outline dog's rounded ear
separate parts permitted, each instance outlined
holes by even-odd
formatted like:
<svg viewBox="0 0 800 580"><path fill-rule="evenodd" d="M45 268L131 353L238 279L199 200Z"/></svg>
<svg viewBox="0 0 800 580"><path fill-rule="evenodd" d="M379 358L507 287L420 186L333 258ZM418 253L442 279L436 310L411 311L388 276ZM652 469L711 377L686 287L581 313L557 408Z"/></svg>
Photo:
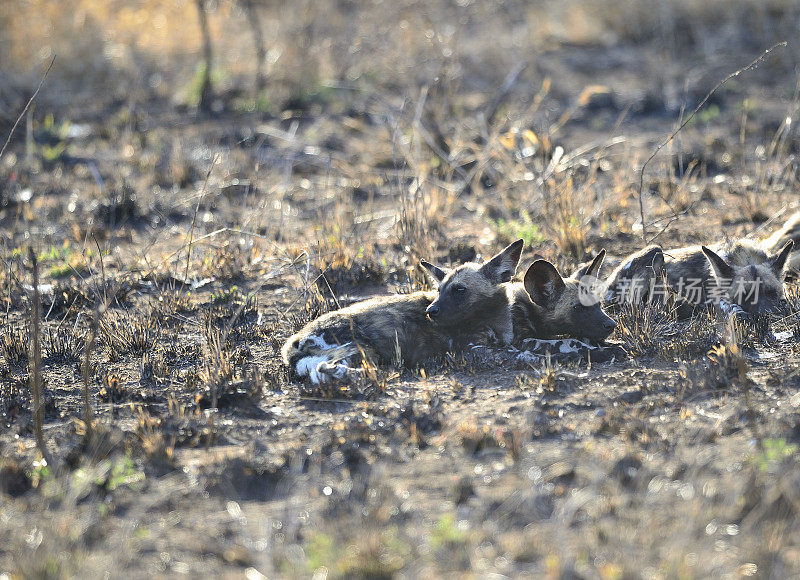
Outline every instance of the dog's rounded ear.
<svg viewBox="0 0 800 580"><path fill-rule="evenodd" d="M537 304L543 305L547 303L557 296L566 287L563 279L553 264L545 260L536 260L527 270L524 277L524 286L532 301Z"/></svg>
<svg viewBox="0 0 800 580"><path fill-rule="evenodd" d="M447 275L446 271L424 260L420 260L420 266L422 267L423 271L427 273L430 278L437 284L442 282Z"/></svg>
<svg viewBox="0 0 800 580"><path fill-rule="evenodd" d="M732 280L735 273L734 268L721 257L713 251L703 245L701 248L712 267L713 272L716 278L720 280Z"/></svg>

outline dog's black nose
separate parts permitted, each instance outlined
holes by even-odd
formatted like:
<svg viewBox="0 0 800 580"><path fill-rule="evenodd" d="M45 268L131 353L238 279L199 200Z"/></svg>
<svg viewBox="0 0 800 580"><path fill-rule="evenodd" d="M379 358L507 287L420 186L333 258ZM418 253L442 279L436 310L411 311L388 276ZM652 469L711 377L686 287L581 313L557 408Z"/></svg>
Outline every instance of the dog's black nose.
<svg viewBox="0 0 800 580"><path fill-rule="evenodd" d="M606 321L605 320L604 325L603 325L605 329L609 331L613 331L617 325L617 323L610 319Z"/></svg>
<svg viewBox="0 0 800 580"><path fill-rule="evenodd" d="M426 313L430 318L434 318L438 315L439 311L439 307L435 304L430 304L426 309Z"/></svg>

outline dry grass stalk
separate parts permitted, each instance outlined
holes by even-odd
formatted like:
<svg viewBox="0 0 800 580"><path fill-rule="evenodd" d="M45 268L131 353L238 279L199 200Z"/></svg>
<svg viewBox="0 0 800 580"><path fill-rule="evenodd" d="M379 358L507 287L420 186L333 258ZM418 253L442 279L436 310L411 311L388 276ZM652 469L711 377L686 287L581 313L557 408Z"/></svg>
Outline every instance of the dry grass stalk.
<svg viewBox="0 0 800 580"><path fill-rule="evenodd" d="M198 106L201 110L206 111L210 110L211 106L212 91L211 74L213 52L211 36L208 19L208 8L206 0L195 0L202 37L203 64L204 68L200 91Z"/></svg>
<svg viewBox="0 0 800 580"><path fill-rule="evenodd" d="M86 427L87 434L91 433L93 415L91 405L90 391L91 369L91 355L95 342L97 334L101 309L96 307L94 314L91 327L86 339L85 354L82 368L83 390L84 420Z"/></svg>
<svg viewBox="0 0 800 580"><path fill-rule="evenodd" d="M44 412L42 390L42 377L41 362L42 356L40 319L41 321L41 303L39 291L39 275L37 258L33 248L29 246L28 251L32 269L33 285L30 313L30 330L31 344L30 360L32 364L32 370L30 377L33 400L32 405L33 409L34 431L37 445L43 458L51 463L45 444L43 430Z"/></svg>
<svg viewBox="0 0 800 580"><path fill-rule="evenodd" d="M194 211L188 237L188 244L186 265L183 283L187 283L188 279L191 259L193 240L194 231L196 223L196 219L200 205L205 196L209 180L214 167L219 159L219 153L217 153L213 159L207 173L200 193Z"/></svg>

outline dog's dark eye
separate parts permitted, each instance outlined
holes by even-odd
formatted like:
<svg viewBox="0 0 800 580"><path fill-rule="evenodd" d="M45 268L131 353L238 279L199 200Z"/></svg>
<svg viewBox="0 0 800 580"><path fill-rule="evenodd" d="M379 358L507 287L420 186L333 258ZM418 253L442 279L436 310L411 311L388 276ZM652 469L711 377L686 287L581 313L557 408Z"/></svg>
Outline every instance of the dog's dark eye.
<svg viewBox="0 0 800 580"><path fill-rule="evenodd" d="M467 289L466 286L462 285L457 285L453 287L453 291L456 293L462 293L466 292Z"/></svg>

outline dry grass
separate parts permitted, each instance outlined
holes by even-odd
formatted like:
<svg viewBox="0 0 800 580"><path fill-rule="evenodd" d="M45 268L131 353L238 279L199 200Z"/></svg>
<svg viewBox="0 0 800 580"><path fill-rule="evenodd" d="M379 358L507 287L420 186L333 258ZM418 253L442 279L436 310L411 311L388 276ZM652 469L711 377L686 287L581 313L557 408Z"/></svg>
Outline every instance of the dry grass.
<svg viewBox="0 0 800 580"><path fill-rule="evenodd" d="M256 2L265 54L257 82L255 51L243 2L207 2L215 57L211 113L198 112L200 34L194 2L68 0L64 3L12 0L0 5L0 50L8 64L0 76L0 132L11 125L51 54L58 51L56 67L0 162L0 303L4 311L0 340L0 522L0 570L23 575L136 575L479 576L684 577L741 574L787 576L798 569L796 529L798 292L790 287L788 310L780 321L728 328L711 314L680 322L667 306L621 310L613 343L627 350L611 362L544 363L521 371L511 349L467 350L421 372L398 372L364 362L342 381L320 386L292 383L278 356L282 341L308 321L365 295L425 288L416 262L452 263L487 257L508 238L526 238L525 262L539 251L566 272L605 245L611 262L640 247L636 190L642 161L714 82L774 42L797 18L797 7L781 0L738 0L725 6L692 1L557 4L452 2ZM791 49L726 87L647 169L645 193L649 231L668 225L660 241L674 246L748 234L758 238L778 224L754 225L766 216L786 216L797 184L797 100ZM33 374L24 247L33 243L42 267L40 323L44 435L60 469L36 461L29 383ZM794 333L772 342L768 330Z"/></svg>

